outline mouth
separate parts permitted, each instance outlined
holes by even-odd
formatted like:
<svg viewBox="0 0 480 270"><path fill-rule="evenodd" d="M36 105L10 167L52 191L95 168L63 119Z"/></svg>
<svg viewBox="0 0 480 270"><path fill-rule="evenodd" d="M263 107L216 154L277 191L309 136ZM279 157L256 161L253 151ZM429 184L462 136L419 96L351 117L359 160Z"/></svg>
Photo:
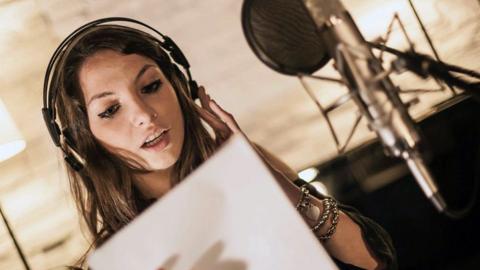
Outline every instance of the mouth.
<svg viewBox="0 0 480 270"><path fill-rule="evenodd" d="M146 138L144 143L141 146L141 148L146 149L155 149L160 150L164 148L168 145L169 141L169 129L163 129L165 130L155 132Z"/></svg>

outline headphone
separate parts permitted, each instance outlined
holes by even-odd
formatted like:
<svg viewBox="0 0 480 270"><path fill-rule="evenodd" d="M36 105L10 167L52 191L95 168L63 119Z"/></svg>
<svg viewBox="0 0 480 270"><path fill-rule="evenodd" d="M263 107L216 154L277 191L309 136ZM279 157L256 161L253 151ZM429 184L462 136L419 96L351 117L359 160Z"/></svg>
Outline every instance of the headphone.
<svg viewBox="0 0 480 270"><path fill-rule="evenodd" d="M73 170L80 172L87 162L79 155L71 136L70 136L67 128L61 129L56 120L56 110L55 106L58 88L56 87L57 73L55 69L58 63L62 61L66 51L68 51L78 36L99 25L116 26L121 26L117 24L106 24L109 23L127 22L142 26L154 32L160 36L163 42L156 38L152 37L158 44L170 57L173 61L174 70L181 72L177 65L182 67L187 78L189 90L187 94L194 100L198 98L198 87L196 81L193 80L189 69L190 65L183 53L173 40L152 27L142 22L133 19L122 17L110 17L92 21L78 28L65 38L60 44L54 52L47 67L44 80L43 95L43 103L42 114L50 135L55 145L61 149L65 160Z"/></svg>

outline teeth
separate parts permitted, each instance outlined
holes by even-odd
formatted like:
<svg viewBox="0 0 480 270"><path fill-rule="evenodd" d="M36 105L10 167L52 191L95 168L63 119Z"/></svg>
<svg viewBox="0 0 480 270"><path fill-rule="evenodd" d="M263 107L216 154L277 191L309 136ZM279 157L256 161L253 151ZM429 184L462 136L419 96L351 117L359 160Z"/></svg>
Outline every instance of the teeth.
<svg viewBox="0 0 480 270"><path fill-rule="evenodd" d="M145 144L150 144L161 136L164 132L165 131L158 131L153 134L147 137L146 142L145 140Z"/></svg>

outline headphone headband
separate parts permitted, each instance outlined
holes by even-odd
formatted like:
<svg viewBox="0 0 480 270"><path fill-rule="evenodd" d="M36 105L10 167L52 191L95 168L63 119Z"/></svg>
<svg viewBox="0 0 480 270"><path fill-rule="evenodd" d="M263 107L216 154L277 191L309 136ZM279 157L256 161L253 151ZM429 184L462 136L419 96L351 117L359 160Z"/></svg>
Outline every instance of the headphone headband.
<svg viewBox="0 0 480 270"><path fill-rule="evenodd" d="M61 129L56 120L56 110L55 106L58 89L52 89L52 81L57 79L55 67L63 58L66 52L72 48L71 44L83 34L95 27L101 25L121 26L128 27L118 24L106 24L113 23L126 22L142 26L152 31L162 38L163 42L153 37L158 43L161 48L168 53L174 64L180 65L183 69L186 75L189 89L188 94L194 101L197 97L197 84L192 78L190 71L190 65L187 59L183 53L173 40L152 27L140 21L134 19L122 17L109 17L92 21L76 29L63 40L53 53L46 70L43 89L43 103L42 114L50 135L55 145L60 148L64 154L65 161L76 171L80 171L85 164L85 160L83 160L75 149L75 145L69 136Z"/></svg>

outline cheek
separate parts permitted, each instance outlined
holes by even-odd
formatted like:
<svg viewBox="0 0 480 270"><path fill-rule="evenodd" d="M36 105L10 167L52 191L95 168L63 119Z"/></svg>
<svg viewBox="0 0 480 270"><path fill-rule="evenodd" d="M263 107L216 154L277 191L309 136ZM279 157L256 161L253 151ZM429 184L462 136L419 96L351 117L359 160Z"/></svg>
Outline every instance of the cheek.
<svg viewBox="0 0 480 270"><path fill-rule="evenodd" d="M174 139L176 146L176 151L180 152L183 147L185 135L184 124L184 117L178 100L175 94L173 94L173 95L170 99L169 97L168 109L169 121L174 128L175 130Z"/></svg>
<svg viewBox="0 0 480 270"><path fill-rule="evenodd" d="M183 132L183 121L184 123L182 108L181 110L180 102L175 91L171 85L165 89L163 95L156 101L159 102L151 107L153 107L160 111L160 115L164 116L166 120L178 128L182 126L182 134Z"/></svg>
<svg viewBox="0 0 480 270"><path fill-rule="evenodd" d="M183 115L181 110L179 109L178 115L176 121L178 128L179 132L178 137L178 141L180 145L180 148L182 148L184 143L185 135L185 131Z"/></svg>
<svg viewBox="0 0 480 270"><path fill-rule="evenodd" d="M125 149L127 145L128 139L128 135L126 134L126 130L124 130L125 126L123 125L116 125L114 122L106 124L104 123L99 123L95 121L90 121L90 129L94 137L103 145L107 148L111 150L117 148Z"/></svg>

